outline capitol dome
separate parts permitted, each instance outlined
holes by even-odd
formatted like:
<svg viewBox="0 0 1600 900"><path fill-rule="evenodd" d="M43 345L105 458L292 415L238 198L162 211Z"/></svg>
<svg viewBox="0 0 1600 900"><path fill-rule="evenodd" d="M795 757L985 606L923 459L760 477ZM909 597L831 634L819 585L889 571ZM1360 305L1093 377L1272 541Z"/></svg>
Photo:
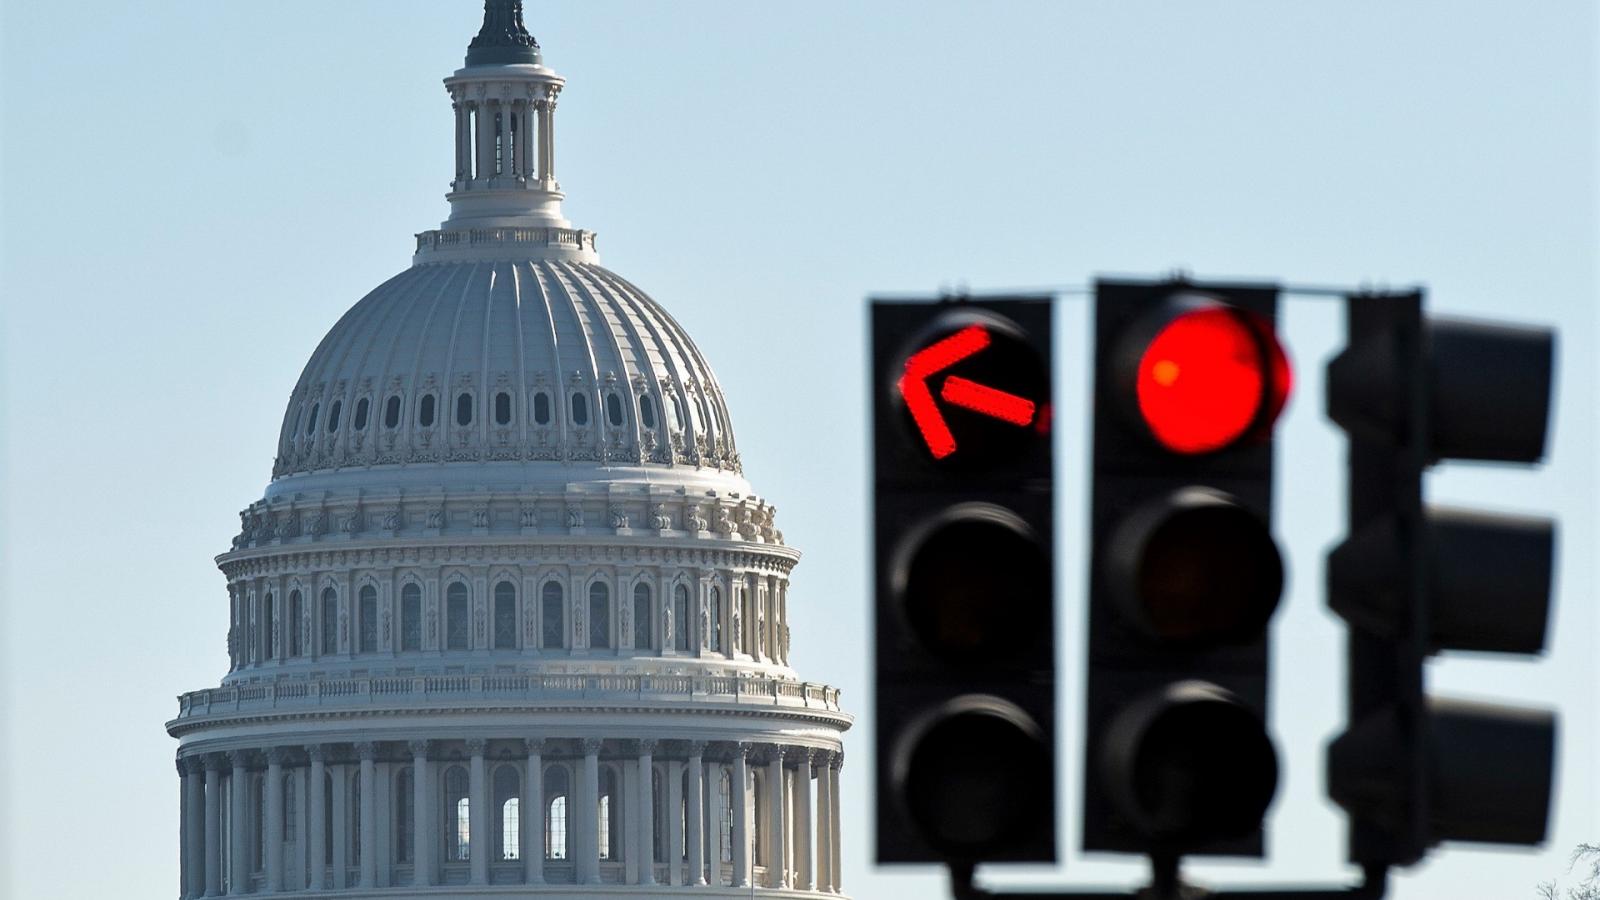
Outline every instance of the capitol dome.
<svg viewBox="0 0 1600 900"><path fill-rule="evenodd" d="M662 305L599 263L595 234L564 219L555 167L554 113L565 81L545 64L516 0L486 0L483 26L446 86L454 112L455 169L446 221L417 235L412 265L358 301L321 340L290 394L266 491L240 512L240 528L217 562L229 585L228 670L218 685L184 693L166 730L179 741L181 898L284 892L312 897L773 896L839 895L841 735L851 724L834 687L801 680L789 663L790 576L800 557L777 528L776 509L745 481L725 398L703 354Z"/></svg>

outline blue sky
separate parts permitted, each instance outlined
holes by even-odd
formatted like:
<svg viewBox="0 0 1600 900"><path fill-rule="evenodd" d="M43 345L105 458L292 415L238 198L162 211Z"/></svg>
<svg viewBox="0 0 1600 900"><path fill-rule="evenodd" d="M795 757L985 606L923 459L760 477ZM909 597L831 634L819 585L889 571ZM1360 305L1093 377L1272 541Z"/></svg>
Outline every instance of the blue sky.
<svg viewBox="0 0 1600 900"><path fill-rule="evenodd" d="M805 676L841 685L859 723L847 739L845 887L859 899L929 895L940 882L926 870L877 870L869 864L868 596L864 297L871 292L1083 284L1096 272L1278 277L1300 283L1425 282L1433 310L1557 325L1562 333L1552 456L1539 470L1446 467L1429 481L1435 499L1557 514L1563 543L1551 652L1541 660L1451 659L1432 666L1432 683L1453 693L1559 706L1564 754L1550 845L1541 852L1447 848L1401 880L1396 896L1517 898L1563 873L1573 844L1597 839L1595 577L1596 15L1590 3L882 2L787 4L685 2L529 3L529 24L567 84L558 115L559 169L573 223L599 231L602 260L659 299L694 335L726 388L748 474L804 557L792 597L794 661ZM175 888L177 781L163 724L178 692L214 683L225 670L226 591L211 561L267 479L283 402L316 342L347 306L408 263L412 235L444 218L452 114L439 80L459 65L482 6L472 0L230 3L4 3L0 32L4 119L0 145L0 328L3 332L4 752L0 893L18 897L168 897ZM1198 867L1208 881L1343 879L1341 818L1321 799L1321 744L1340 727L1340 627L1321 606L1320 557L1341 532L1339 442L1320 411L1320 365L1339 343L1332 303L1292 298L1284 322L1301 382L1281 434L1278 532L1289 556L1290 592L1277 621L1274 727L1287 768L1264 863ZM1059 315L1062 807L1075 810L1085 466L1086 303L1064 299ZM1061 871L1027 870L1022 879L1129 884L1139 866L1070 852Z"/></svg>

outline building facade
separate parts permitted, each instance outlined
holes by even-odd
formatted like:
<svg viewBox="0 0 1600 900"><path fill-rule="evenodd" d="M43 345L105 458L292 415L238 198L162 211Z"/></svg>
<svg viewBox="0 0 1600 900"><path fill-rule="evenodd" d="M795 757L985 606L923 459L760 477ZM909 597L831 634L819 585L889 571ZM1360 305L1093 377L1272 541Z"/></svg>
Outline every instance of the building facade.
<svg viewBox="0 0 1600 900"><path fill-rule="evenodd" d="M840 737L850 724L834 688L801 680L789 664L789 576L799 557L775 525L775 508L745 482L723 393L699 349L658 303L598 262L594 234L564 220L555 168L555 112L564 81L546 65L513 0L490 0L463 67L444 81L454 108L455 169L448 220L418 236L413 264L354 305L321 341L289 397L270 485L241 514L241 530L217 561L228 582L230 669L218 687L184 693L166 730L179 741L181 898L285 892L310 897L795 896L840 892Z"/></svg>

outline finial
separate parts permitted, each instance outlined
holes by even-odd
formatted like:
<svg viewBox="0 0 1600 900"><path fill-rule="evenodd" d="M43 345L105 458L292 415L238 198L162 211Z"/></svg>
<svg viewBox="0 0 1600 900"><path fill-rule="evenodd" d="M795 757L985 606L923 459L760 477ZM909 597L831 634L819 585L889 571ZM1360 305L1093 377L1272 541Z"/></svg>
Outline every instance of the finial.
<svg viewBox="0 0 1600 900"><path fill-rule="evenodd" d="M465 62L465 66L541 63L539 44L524 26L521 0L485 0L484 22L480 31L471 41Z"/></svg>

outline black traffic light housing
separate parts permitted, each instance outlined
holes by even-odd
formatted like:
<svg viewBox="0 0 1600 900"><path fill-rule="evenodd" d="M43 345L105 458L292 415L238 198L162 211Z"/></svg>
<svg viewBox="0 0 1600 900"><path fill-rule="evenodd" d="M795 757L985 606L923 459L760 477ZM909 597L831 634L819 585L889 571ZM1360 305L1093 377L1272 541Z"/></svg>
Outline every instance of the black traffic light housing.
<svg viewBox="0 0 1600 900"><path fill-rule="evenodd" d="M1185 854L1262 855L1262 818L1277 786L1277 758L1265 725L1268 708L1268 622L1279 601L1285 578L1272 532L1273 425L1290 387L1287 363L1275 335L1278 289L1275 285L1101 280L1095 284L1095 353L1085 779L1083 849L1138 853L1170 858Z"/></svg>
<svg viewBox="0 0 1600 900"><path fill-rule="evenodd" d="M1048 299L875 302L871 306L875 598L876 855L879 862L1051 861L1055 859L1053 521L1051 405L1051 309Z"/></svg>
<svg viewBox="0 0 1600 900"><path fill-rule="evenodd" d="M1427 507L1423 502L1426 467L1444 458L1533 464L1544 455L1553 372L1554 334L1549 330L1426 318L1421 291L1359 295L1347 297L1348 347L1328 365L1326 411L1349 437L1349 537L1330 553L1326 570L1328 603L1348 623L1348 728L1328 750L1328 793L1350 814L1350 859L1372 865L1411 865L1442 840L1535 844L1544 840L1554 764L1556 725L1553 713L1434 699L1425 694L1425 659L1439 650L1467 650L1531 654L1543 651L1554 566L1555 526L1552 520Z"/></svg>

